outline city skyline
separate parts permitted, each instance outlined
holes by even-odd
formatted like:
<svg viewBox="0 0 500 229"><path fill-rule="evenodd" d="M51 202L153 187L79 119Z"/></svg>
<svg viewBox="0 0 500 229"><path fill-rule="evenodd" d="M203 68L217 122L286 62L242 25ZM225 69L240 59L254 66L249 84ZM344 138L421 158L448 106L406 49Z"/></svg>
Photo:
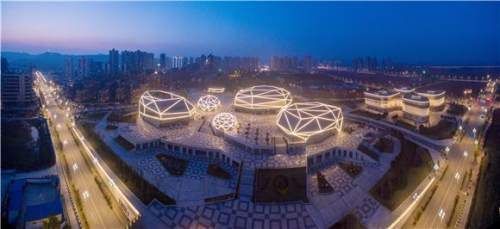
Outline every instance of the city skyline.
<svg viewBox="0 0 500 229"><path fill-rule="evenodd" d="M154 53L157 58L161 52L169 55L196 56L201 53L212 53L222 56L257 56L267 61L272 56L304 56L309 55L322 59L335 59L348 60L361 56L375 56L379 58L389 58L402 62L421 64L443 64L494 65L500 63L499 32L495 23L499 18L500 6L495 3L306 3L199 3L113 3L105 2L83 3L20 3L8 2L2 4L2 51L18 51L32 53L41 53L46 51L75 54L107 53L111 48L135 50L139 49ZM461 15L468 15L474 20L469 20Z"/></svg>

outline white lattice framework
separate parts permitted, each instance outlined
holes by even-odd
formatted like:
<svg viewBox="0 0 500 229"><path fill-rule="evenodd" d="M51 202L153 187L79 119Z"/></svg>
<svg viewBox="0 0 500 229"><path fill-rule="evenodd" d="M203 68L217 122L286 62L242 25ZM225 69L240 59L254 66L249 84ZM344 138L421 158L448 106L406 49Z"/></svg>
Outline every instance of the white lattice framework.
<svg viewBox="0 0 500 229"><path fill-rule="evenodd" d="M334 106L318 102L308 102L306 103L295 103L281 109L277 116L276 125L286 133L289 135L297 137L305 141L312 136L335 130L340 131L342 127L343 117L341 108Z"/></svg>
<svg viewBox="0 0 500 229"><path fill-rule="evenodd" d="M280 109L285 106L289 105L292 101L290 92L282 88L266 85L261 85L243 89L238 91L235 97L233 105L240 108L252 110L276 110Z"/></svg>
<svg viewBox="0 0 500 229"><path fill-rule="evenodd" d="M220 106L221 102L216 96L210 95L205 95L201 97L200 97L197 103L198 108L203 111L207 112L216 110L219 106Z"/></svg>
<svg viewBox="0 0 500 229"><path fill-rule="evenodd" d="M220 113L216 115L215 115L212 120L212 127L213 127L218 130L226 131L230 131L235 129L238 125L238 123L237 119L233 114L229 113Z"/></svg>
<svg viewBox="0 0 500 229"><path fill-rule="evenodd" d="M173 93L160 90L151 90L144 92L140 98L139 105L139 114L144 117L150 118L159 121L173 121L175 120L189 118L193 116L195 111L193 105L185 98L179 95Z"/></svg>

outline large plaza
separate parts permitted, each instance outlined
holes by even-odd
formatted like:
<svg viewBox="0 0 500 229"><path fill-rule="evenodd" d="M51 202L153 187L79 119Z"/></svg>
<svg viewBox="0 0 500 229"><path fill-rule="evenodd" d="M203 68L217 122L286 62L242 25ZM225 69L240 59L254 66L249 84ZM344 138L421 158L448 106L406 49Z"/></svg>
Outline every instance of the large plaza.
<svg viewBox="0 0 500 229"><path fill-rule="evenodd" d="M356 122L344 120L341 109L332 105L314 102L308 103L293 103L293 94L282 94L285 90L268 86L259 88L259 97L271 92L271 98L248 98L248 89L242 97L229 92L207 94L196 90L190 91L186 97L167 92L168 98L151 98L160 93L144 93L151 103L141 101L139 111L113 111L123 115L134 115L135 119L129 122L110 121L107 115L97 121L94 130L100 137L122 160L139 172L141 176L175 201L175 205L166 205L158 201L151 202L149 209L167 225L203 225L209 227L232 226L236 227L273 226L308 228L329 226L342 219L346 214L354 213L364 225L377 225L381 218L372 218L375 214L387 216L391 213L371 196L369 191L390 167L390 163L399 153L399 141L393 137L390 152L383 152L374 145L388 134L387 130ZM334 192L324 193L318 191L318 173L322 174ZM264 199L255 196L265 190L284 202L268 204ZM301 168L305 169L296 176L304 176L304 185L294 186L297 177L284 175ZM304 192L304 196L299 199L286 193L288 189ZM154 120L154 111L143 115L151 104L158 116L168 118ZM215 167L227 174L225 179L209 171ZM260 175L257 182L257 173L274 168L274 175ZM357 173L353 175L348 174L346 168L357 168ZM267 93L266 88L276 90ZM175 107L175 113L167 113ZM242 99L249 103L242 105ZM265 104L271 104L267 110ZM178 163L186 166L172 165Z"/></svg>

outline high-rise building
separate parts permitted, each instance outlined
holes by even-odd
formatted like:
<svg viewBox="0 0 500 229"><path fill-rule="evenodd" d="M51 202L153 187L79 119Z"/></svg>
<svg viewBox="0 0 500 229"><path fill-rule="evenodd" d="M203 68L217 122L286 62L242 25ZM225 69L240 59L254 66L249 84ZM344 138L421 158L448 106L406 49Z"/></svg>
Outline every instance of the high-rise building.
<svg viewBox="0 0 500 229"><path fill-rule="evenodd" d="M124 74L139 74L148 73L154 71L154 54L145 52L139 50L135 51L125 51L127 50L121 52L122 63L121 67Z"/></svg>
<svg viewBox="0 0 500 229"><path fill-rule="evenodd" d="M74 78L75 74L75 69L73 57L65 57L64 64L64 75L66 79L66 80L70 81Z"/></svg>
<svg viewBox="0 0 500 229"><path fill-rule="evenodd" d="M162 71L163 71L167 69L166 64L166 56L163 52L162 54L161 52L159 62L161 72Z"/></svg>
<svg viewBox="0 0 500 229"><path fill-rule="evenodd" d="M120 71L119 64L119 53L117 50L113 49L109 51L109 61L108 59L109 67L109 73L111 76L115 76L119 74L119 69Z"/></svg>
<svg viewBox="0 0 500 229"><path fill-rule="evenodd" d="M181 69L183 66L183 59L185 59L181 56L175 56L173 57L172 58L172 68L177 69Z"/></svg>
<svg viewBox="0 0 500 229"><path fill-rule="evenodd" d="M3 115L18 114L33 114L37 111L36 97L33 90L33 80L31 72L27 73L12 73L2 72L1 77L1 99L2 113Z"/></svg>
<svg viewBox="0 0 500 229"><path fill-rule="evenodd" d="M92 60L90 58L83 56L82 55L79 59L78 68L78 77L81 78L85 78L90 76L91 64Z"/></svg>
<svg viewBox="0 0 500 229"><path fill-rule="evenodd" d="M8 62L6 58L2 57L1 60L1 72L4 73L8 71Z"/></svg>

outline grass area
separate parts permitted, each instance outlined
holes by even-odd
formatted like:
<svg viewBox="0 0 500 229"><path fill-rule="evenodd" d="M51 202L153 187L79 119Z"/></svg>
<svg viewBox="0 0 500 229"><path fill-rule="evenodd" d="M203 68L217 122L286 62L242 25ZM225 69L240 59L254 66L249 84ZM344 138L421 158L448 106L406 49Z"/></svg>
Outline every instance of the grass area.
<svg viewBox="0 0 500 229"><path fill-rule="evenodd" d="M467 107L461 104L455 103L450 103L446 112L447 113L451 115L459 116L463 116L467 111Z"/></svg>
<svg viewBox="0 0 500 229"><path fill-rule="evenodd" d="M418 132L424 135L433 139L437 139L438 140L451 138L453 137L457 129L457 123L449 120L442 119L437 125L430 127L421 127Z"/></svg>
<svg viewBox="0 0 500 229"><path fill-rule="evenodd" d="M365 228L361 222L354 214L350 213L345 216L339 221L333 225L328 228L330 229L361 229Z"/></svg>
<svg viewBox="0 0 500 229"><path fill-rule="evenodd" d="M125 114L121 113L124 112L119 110L117 111L113 111L108 117L108 121L118 123L116 122L134 123L136 122L137 113L131 113Z"/></svg>
<svg viewBox="0 0 500 229"><path fill-rule="evenodd" d="M400 136L397 138L399 138L402 144L402 151L391 163L391 167L370 191L370 192L378 201L391 210L393 210L399 206L415 189L427 176L432 169L432 160L430 155L427 150L420 148L414 143L407 140Z"/></svg>
<svg viewBox="0 0 500 229"><path fill-rule="evenodd" d="M184 174L188 164L188 161L183 159L164 154L160 154L156 155L156 157L160 162L162 165L169 173L170 174L174 176L181 176Z"/></svg>
<svg viewBox="0 0 500 229"><path fill-rule="evenodd" d="M100 111L101 112L96 112L85 114L82 118L91 120L96 121L98 121L102 119L107 113L108 112L104 112Z"/></svg>
<svg viewBox="0 0 500 229"><path fill-rule="evenodd" d="M498 217L498 208L500 205L500 171L497 166L500 165L500 144L498 144L498 139L500 139L500 109L495 109L493 113L493 120L491 125L486 134L485 143L485 156L482 161L481 165L480 174L477 183L477 188L474 197L469 216L468 224L465 228L497 228L500 224L500 217Z"/></svg>
<svg viewBox="0 0 500 229"><path fill-rule="evenodd" d="M120 146L129 151L135 148L134 144L131 143L121 136L120 135L117 137L113 139L120 145Z"/></svg>
<svg viewBox="0 0 500 229"><path fill-rule="evenodd" d="M386 115L381 114L377 114L373 113L363 110L357 110L350 113L358 115L360 115L365 117L374 119L379 120L385 119Z"/></svg>
<svg viewBox="0 0 500 229"><path fill-rule="evenodd" d="M34 119L32 120L9 120L11 121L2 120L1 127L1 165L2 169L14 169L22 171L30 171L48 168L55 164L55 154L50 134L45 119ZM35 142L32 137L32 130L34 127L38 133L38 141Z"/></svg>
<svg viewBox="0 0 500 229"><path fill-rule="evenodd" d="M164 204L169 205L175 204L175 200L162 192L156 187L143 178L140 172L131 167L111 150L94 131L91 125L84 123L80 125L80 129L87 140L110 168L131 191L147 206L153 199L156 199Z"/></svg>
<svg viewBox="0 0 500 229"><path fill-rule="evenodd" d="M381 152L388 153L392 153L394 144L393 145L393 141L390 138L386 137L381 137L383 138L379 138L377 142L374 145L375 148Z"/></svg>
<svg viewBox="0 0 500 229"><path fill-rule="evenodd" d="M306 180L307 176L305 167L300 167L296 168L274 169L256 169L255 171L254 188L252 201L256 202L280 202L297 201L308 202L306 190Z"/></svg>
<svg viewBox="0 0 500 229"><path fill-rule="evenodd" d="M339 165L340 169L341 168L353 178L356 178L362 171L363 167L361 166L356 165L352 163L346 163L343 162L339 163Z"/></svg>

